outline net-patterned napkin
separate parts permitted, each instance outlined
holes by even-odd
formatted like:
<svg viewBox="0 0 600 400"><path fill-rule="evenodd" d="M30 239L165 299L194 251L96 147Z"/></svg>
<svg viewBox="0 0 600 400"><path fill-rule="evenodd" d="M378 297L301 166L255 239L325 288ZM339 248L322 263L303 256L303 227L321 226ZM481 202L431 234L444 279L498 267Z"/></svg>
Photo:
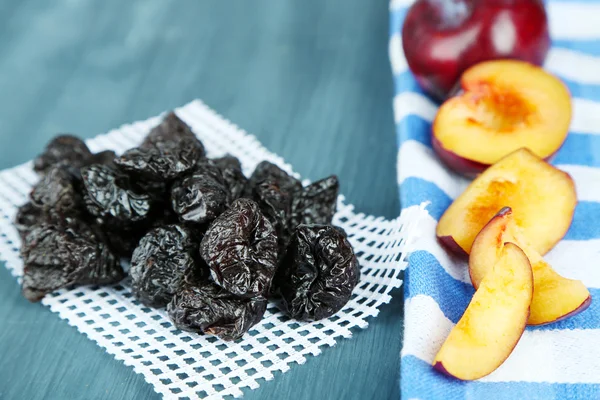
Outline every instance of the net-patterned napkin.
<svg viewBox="0 0 600 400"><path fill-rule="evenodd" d="M271 302L262 320L239 341L230 343L211 336L204 336L178 330L172 324L164 311L145 307L132 296L127 280L117 285L100 287L88 286L59 291L45 297L42 303L109 352L139 373L165 398L190 399L204 398L217 399L242 396L242 387L258 388L260 379L272 380L274 371L286 372L292 363L303 364L308 354L319 355L323 346L333 346L340 337L349 338L355 328L367 328L368 318L377 316L379 306L390 301L390 291L401 285L400 273L407 265L406 260L423 207L419 206L403 211L401 216L391 221L358 213L340 196L334 222L345 229L358 256L361 267L361 279L349 303L338 313L330 318L312 323L297 322L287 317ZM291 168L279 157L269 152L253 137L224 119L198 100L175 110L176 114L187 123L204 143L209 156L216 157L229 153L239 158L248 176L260 161L269 160L292 174ZM19 255L20 240L12 221L18 206L24 203L32 186L38 179L30 163L0 172L0 256L14 276L21 277L22 261ZM147 120L124 126L87 142L92 151L111 149L119 153L138 144L151 128L160 122L162 115Z"/></svg>

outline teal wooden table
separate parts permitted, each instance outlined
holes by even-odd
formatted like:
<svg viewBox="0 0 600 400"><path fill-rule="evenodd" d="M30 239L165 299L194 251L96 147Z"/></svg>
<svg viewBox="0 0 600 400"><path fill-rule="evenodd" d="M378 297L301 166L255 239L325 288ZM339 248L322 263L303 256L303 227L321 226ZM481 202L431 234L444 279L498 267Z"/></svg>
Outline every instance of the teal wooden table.
<svg viewBox="0 0 600 400"><path fill-rule="evenodd" d="M313 180L334 173L340 176L342 191L359 211L394 218L399 210L395 168L396 150L392 110L392 78L387 56L388 2L355 0L270 1L174 1L154 0L85 2L69 1L46 2L7 0L0 2L0 167L5 168L32 159L55 133L69 131L88 138L125 123L149 117L197 98L259 138L271 150L284 157L302 175ZM145 380L45 308L22 299L16 281L0 266L0 399L159 399ZM245 390L245 399L398 399L399 359L402 329L402 295L399 290L366 329L291 370L254 390Z"/></svg>

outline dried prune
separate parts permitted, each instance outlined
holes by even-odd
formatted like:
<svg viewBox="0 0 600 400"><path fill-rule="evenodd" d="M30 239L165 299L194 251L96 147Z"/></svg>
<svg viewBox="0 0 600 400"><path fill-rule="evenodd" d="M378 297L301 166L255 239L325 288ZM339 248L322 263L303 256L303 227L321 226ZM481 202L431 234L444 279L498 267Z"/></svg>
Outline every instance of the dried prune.
<svg viewBox="0 0 600 400"><path fill-rule="evenodd" d="M260 321L267 307L267 300L261 296L250 298L241 298L233 295L213 282L208 280L202 281L186 281L183 286L173 297L167 308L169 316L177 328L182 330L215 335L224 340L231 341L239 339L253 326Z"/></svg>
<svg viewBox="0 0 600 400"><path fill-rule="evenodd" d="M22 284L22 294L29 300L33 302L39 301L47 294L57 289L71 286L89 284L108 284L117 282L123 279L125 274L118 260L107 247L102 237L89 226L76 219L65 220L62 224L41 224L32 229L25 239L21 250L24 266L24 272Z"/></svg>
<svg viewBox="0 0 600 400"><path fill-rule="evenodd" d="M290 222L292 202L295 193L303 189L300 182L272 163L265 161L258 165L249 180L247 187L250 192L250 197L258 203L262 212L274 224L278 239L278 252L281 257L289 240L291 233Z"/></svg>
<svg viewBox="0 0 600 400"><path fill-rule="evenodd" d="M295 194L292 201L290 222L289 224L292 229L301 224L330 224L335 213L339 188L339 183L336 176L333 175L311 184Z"/></svg>
<svg viewBox="0 0 600 400"><path fill-rule="evenodd" d="M352 247L343 234L331 225L299 225L293 235L285 255L277 271L274 281L282 297L284 307L291 317L300 320L317 320L330 317L342 308L349 300L353 290L360 278L359 266Z"/></svg>
<svg viewBox="0 0 600 400"><path fill-rule="evenodd" d="M98 222L109 225L124 225L145 220L150 215L151 197L134 184L128 177L112 167L98 164L94 164L81 169L84 187L84 199L86 207L89 213L97 218Z"/></svg>
<svg viewBox="0 0 600 400"><path fill-rule="evenodd" d="M39 208L34 206L31 202L28 202L23 205L19 207L16 215L14 220L14 224L22 240L24 240L25 236L38 224L44 221L45 217L43 211Z"/></svg>
<svg viewBox="0 0 600 400"><path fill-rule="evenodd" d="M115 152L111 150L106 150L93 154L90 161L92 161L85 165L94 164L99 164L108 165L112 166L114 164L114 160L116 156Z"/></svg>
<svg viewBox="0 0 600 400"><path fill-rule="evenodd" d="M222 169L232 169L237 170L241 172L242 168L241 163L238 158L230 154L225 154L227 155L217 158L213 158L212 161Z"/></svg>
<svg viewBox="0 0 600 400"><path fill-rule="evenodd" d="M261 210L264 214L273 224L277 234L278 242L278 254L281 254L285 248L289 240L290 232L288 221L291 214L291 208L292 194L281 189L276 180L268 179L257 184L254 188L252 197L259 205Z"/></svg>
<svg viewBox="0 0 600 400"><path fill-rule="evenodd" d="M268 161L263 161L257 165L250 178L247 187L247 194L251 195L253 188L259 183L267 179L275 180L282 191L289 193L293 193L298 190L302 190L302 185L300 181L292 176L276 165Z"/></svg>
<svg viewBox="0 0 600 400"><path fill-rule="evenodd" d="M69 134L64 134L55 137L48 143L43 153L38 156L34 161L34 170L39 173L43 174L52 166L59 163L67 164L74 168L78 168L87 164L92 156L92 154L84 141L79 138Z"/></svg>
<svg viewBox="0 0 600 400"><path fill-rule="evenodd" d="M272 224L264 217L256 203L250 199L242 198L234 201L228 210L221 214L210 226L201 242L200 253L210 270L211 276L216 283L234 295L248 297L268 294L276 266L277 254L277 238Z"/></svg>
<svg viewBox="0 0 600 400"><path fill-rule="evenodd" d="M232 201L243 196L248 180L243 173L242 170L240 161L236 157L229 155L224 156L224 157L213 159L213 161L221 170L225 182L229 190L231 202Z"/></svg>
<svg viewBox="0 0 600 400"><path fill-rule="evenodd" d="M230 204L230 194L219 167L209 160L208 160L197 165L193 172L176 181L171 188L171 202L173 210L177 213L182 221L202 224L213 220L221 214Z"/></svg>
<svg viewBox="0 0 600 400"><path fill-rule="evenodd" d="M35 185L30 194L30 199L33 205L41 210L46 214L59 217L77 214L80 212L82 202L81 193L81 178L79 175L79 171L65 164L58 164L52 166L46 170L46 173L39 182Z"/></svg>
<svg viewBox="0 0 600 400"><path fill-rule="evenodd" d="M159 182L170 181L187 172L193 169L199 159L204 156L203 150L197 147L196 139L184 138L178 141L168 141L153 143L153 146L132 148L128 150L119 157L115 158L114 163L122 170L137 177Z"/></svg>
<svg viewBox="0 0 600 400"><path fill-rule="evenodd" d="M173 112L169 112L163 119L160 124L154 127L144 139L140 147L145 148L149 148L154 147L154 144L168 142L177 142L183 139L192 139L192 143L199 149L202 156L204 156L205 152L203 144L195 135L187 124L183 121Z"/></svg>
<svg viewBox="0 0 600 400"><path fill-rule="evenodd" d="M197 265L199 238L193 237L191 232L179 225L168 225L151 230L141 239L132 256L130 274L132 281L132 290L135 296L145 305L153 307L164 307L181 287L187 274L194 273L196 268L201 268Z"/></svg>

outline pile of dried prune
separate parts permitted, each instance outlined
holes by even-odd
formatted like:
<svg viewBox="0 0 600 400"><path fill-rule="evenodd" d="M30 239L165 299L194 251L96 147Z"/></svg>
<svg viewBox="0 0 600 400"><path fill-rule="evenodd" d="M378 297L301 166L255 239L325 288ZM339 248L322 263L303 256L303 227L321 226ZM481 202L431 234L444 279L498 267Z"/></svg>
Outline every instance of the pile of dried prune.
<svg viewBox="0 0 600 400"><path fill-rule="evenodd" d="M259 163L249 178L245 177L239 160L231 155L208 159L204 146L187 124L171 111L143 140L139 146L118 155L109 150L93 154L81 139L68 134L56 136L33 162L40 179L30 193L29 201L19 208L14 222L22 241L21 253L24 263L22 294L31 301L38 301L54 290L88 284L102 285L116 283L129 276L133 295L146 307L165 308L175 326L183 330L216 335L225 340L237 340L262 319L269 299L280 299L284 309L291 318L310 321L330 317L348 302L359 279L358 261L343 229L332 225L339 189L337 177L333 175L304 187L299 180L268 161ZM129 260L131 267L125 272L120 260Z"/></svg>

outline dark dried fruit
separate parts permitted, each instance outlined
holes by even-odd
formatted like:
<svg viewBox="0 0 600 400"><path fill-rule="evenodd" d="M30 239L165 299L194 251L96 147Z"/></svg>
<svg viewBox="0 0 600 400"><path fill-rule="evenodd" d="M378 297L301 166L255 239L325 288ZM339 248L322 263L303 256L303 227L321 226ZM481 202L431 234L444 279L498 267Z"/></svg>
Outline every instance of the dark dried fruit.
<svg viewBox="0 0 600 400"><path fill-rule="evenodd" d="M24 272L22 286L22 293L29 300L33 302L41 300L45 295L58 289L77 285L92 284L106 284L115 283L123 279L125 275L123 270L117 259L110 251L99 234L80 221L72 219L60 225L50 224L42 224L34 228L27 236L21 249L24 266Z"/></svg>
<svg viewBox="0 0 600 400"><path fill-rule="evenodd" d="M78 171L65 164L57 164L47 169L45 174L39 182L35 185L30 194L30 198L33 205L38 208L45 214L60 217L79 214L81 208L82 200L80 192L81 180Z"/></svg>
<svg viewBox="0 0 600 400"><path fill-rule="evenodd" d="M302 186L300 182L272 163L264 161L257 166L250 179L248 185L250 191L250 197L258 203L261 210L264 214L273 224L276 230L278 241L278 253L281 256L285 250L292 230L289 224L291 215L292 201L296 192L302 190Z"/></svg>
<svg viewBox="0 0 600 400"><path fill-rule="evenodd" d="M274 226L277 234L278 242L278 255L282 254L289 241L290 229L288 222L291 212L291 208L292 194L281 189L275 180L267 179L259 183L254 187L253 194L253 198L259 205L261 210L264 214Z"/></svg>
<svg viewBox="0 0 600 400"><path fill-rule="evenodd" d="M262 181L269 179L276 181L281 190L289 193L293 193L298 190L302 190L302 185L300 181L293 177L273 163L267 161L263 161L257 165L248 183L248 189L247 194L251 194L253 188Z"/></svg>
<svg viewBox="0 0 600 400"><path fill-rule="evenodd" d="M155 143L151 146L134 148L128 150L119 157L114 160L115 164L124 171L135 176L154 181L163 182L172 180L193 169L196 164L204 155L203 150L197 147L196 139L184 138L178 141L168 141Z"/></svg>
<svg viewBox="0 0 600 400"><path fill-rule="evenodd" d="M212 161L222 169L230 169L237 170L242 172L242 168L241 163L238 158L230 154L226 154L226 155L221 157L212 159Z"/></svg>
<svg viewBox="0 0 600 400"><path fill-rule="evenodd" d="M39 173L43 174L53 165L60 163L68 164L72 167L77 168L87 164L92 156L92 154L83 140L70 134L64 134L55 137L48 143L43 153L38 156L34 161L34 170Z"/></svg>
<svg viewBox="0 0 600 400"><path fill-rule="evenodd" d="M121 226L145 220L150 215L151 197L145 193L126 176L110 166L95 164L81 169L83 181L85 188L84 199L88 212L96 217L101 224Z"/></svg>
<svg viewBox="0 0 600 400"><path fill-rule="evenodd" d="M200 267L197 263L198 253L199 237L193 237L191 232L179 225L169 225L151 230L141 239L132 256L130 274L132 281L132 290L134 294L143 304L153 307L164 307L183 284L185 276L191 273L201 274ZM197 267L199 271L195 271Z"/></svg>
<svg viewBox="0 0 600 400"><path fill-rule="evenodd" d="M359 266L352 247L343 234L331 225L299 225L293 235L285 256L277 271L275 283L282 297L284 307L291 317L300 320L312 321L330 317L341 309L349 300L353 290L360 278Z"/></svg>
<svg viewBox="0 0 600 400"><path fill-rule="evenodd" d="M348 234L347 233L342 227L333 225L335 226L334 227L339 233L343 235L343 237L347 239L348 238Z"/></svg>
<svg viewBox="0 0 600 400"><path fill-rule="evenodd" d="M292 202L290 222L289 224L292 229L301 224L330 224L336 211L336 207L339 190L339 183L337 177L333 175L313 183L295 194Z"/></svg>
<svg viewBox="0 0 600 400"><path fill-rule="evenodd" d="M223 157L212 160L221 170L223 178L229 190L231 202L243 196L248 180L243 173L240 162L235 156L227 155Z"/></svg>
<svg viewBox="0 0 600 400"><path fill-rule="evenodd" d="M277 255L277 239L273 226L263 215L254 201L245 198L241 198L233 202L230 208L219 216L210 226L203 239L200 246L200 253L210 269L211 276L216 283L236 296L253 297L259 295L266 295L269 290L276 267Z"/></svg>
<svg viewBox="0 0 600 400"><path fill-rule="evenodd" d="M220 169L212 161L206 160L197 165L193 172L180 179L174 183L171 189L171 201L173 210L178 214L180 219L185 222L191 222L200 224L210 222L219 216L230 204L230 194L223 177Z"/></svg>
<svg viewBox="0 0 600 400"><path fill-rule="evenodd" d="M233 295L213 282L206 280L199 282L186 282L183 287L172 299L167 308L169 316L177 328L182 330L216 335L224 340L231 341L239 339L253 326L260 321L267 307L267 301L264 297L246 298L240 298Z"/></svg>
<svg viewBox="0 0 600 400"><path fill-rule="evenodd" d="M31 202L28 202L23 205L19 207L17 213L15 217L14 224L19 233L22 241L23 241L25 237L36 225L41 223L44 221L45 217L41 209L34 206Z"/></svg>
<svg viewBox="0 0 600 400"><path fill-rule="evenodd" d="M111 150L105 150L107 151L103 151L93 154L92 158L90 163L85 165L94 164L100 164L113 166L114 164L114 160L116 156L115 152Z"/></svg>
<svg viewBox="0 0 600 400"><path fill-rule="evenodd" d="M145 148L149 148L154 147L157 143L172 142L178 142L184 139L191 139L196 147L200 150L202 156L204 156L205 152L202 142L197 138L188 125L184 122L173 112L169 112L164 118L159 125L155 126L145 138L140 147Z"/></svg>

